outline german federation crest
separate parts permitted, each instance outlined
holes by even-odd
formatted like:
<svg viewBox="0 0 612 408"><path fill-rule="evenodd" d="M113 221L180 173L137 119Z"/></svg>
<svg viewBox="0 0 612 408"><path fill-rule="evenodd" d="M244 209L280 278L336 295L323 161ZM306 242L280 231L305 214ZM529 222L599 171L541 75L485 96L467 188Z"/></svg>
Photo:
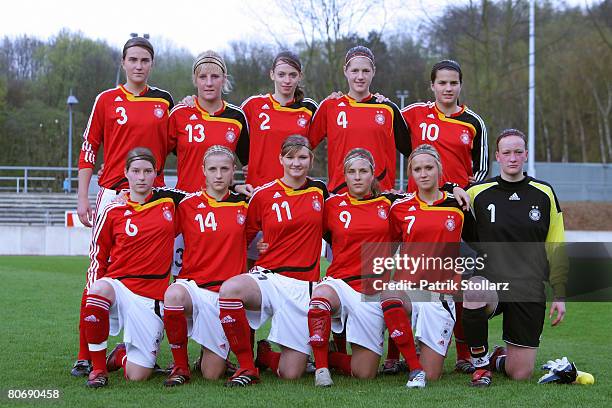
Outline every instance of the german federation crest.
<svg viewBox="0 0 612 408"><path fill-rule="evenodd" d="M529 218L533 221L539 221L541 217L541 213L538 207L539 206L532 206L532 208L529 213Z"/></svg>
<svg viewBox="0 0 612 408"><path fill-rule="evenodd" d="M380 206L382 207L378 207L378 209L377 213L380 218L384 220L387 219L387 213L384 207Z"/></svg>
<svg viewBox="0 0 612 408"><path fill-rule="evenodd" d="M378 112L375 116L375 122L380 125L384 125L385 123L385 116L380 112Z"/></svg>
<svg viewBox="0 0 612 408"><path fill-rule="evenodd" d="M305 128L308 123L308 121L305 117L301 116L300 116L297 121L298 126Z"/></svg>
<svg viewBox="0 0 612 408"><path fill-rule="evenodd" d="M313 199L312 206L315 211L320 212L321 210L321 204L318 198L318 197L314 196Z"/></svg>
<svg viewBox="0 0 612 408"><path fill-rule="evenodd" d="M164 114L164 110L162 109L160 105L155 105L155 107L153 111L154 116L158 118L162 118Z"/></svg>
<svg viewBox="0 0 612 408"><path fill-rule="evenodd" d="M236 140L236 136L235 132L231 129L228 129L228 130L225 136L227 142L232 143Z"/></svg>
<svg viewBox="0 0 612 408"><path fill-rule="evenodd" d="M445 222L445 226L447 230L452 232L456 228L456 224L454 219L452 217L448 217L448 218Z"/></svg>
<svg viewBox="0 0 612 408"><path fill-rule="evenodd" d="M463 130L460 136L460 139L463 144L468 145L470 142L470 136L467 130Z"/></svg>
<svg viewBox="0 0 612 408"><path fill-rule="evenodd" d="M241 212L240 211L237 215L237 216L236 220L239 225L243 225L244 224L246 220L246 216Z"/></svg>

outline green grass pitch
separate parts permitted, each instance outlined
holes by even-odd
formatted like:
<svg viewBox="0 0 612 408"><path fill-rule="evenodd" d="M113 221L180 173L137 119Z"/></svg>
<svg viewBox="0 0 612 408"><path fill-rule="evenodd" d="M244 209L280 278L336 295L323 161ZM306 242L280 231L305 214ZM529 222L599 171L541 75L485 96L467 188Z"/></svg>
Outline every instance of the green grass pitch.
<svg viewBox="0 0 612 408"><path fill-rule="evenodd" d="M262 384L244 389L227 389L222 386L223 381L207 382L196 374L189 385L167 390L162 385L163 378L158 376L142 383L127 383L120 372L111 374L109 387L97 391L84 388L84 379L70 377L69 370L76 356L78 342L77 325L79 305L88 260L83 257L0 257L1 298L0 381L0 406L48 405L89 408L98 407L234 407L238 406L261 407L277 406L290 407L378 407L382 406L405 407L439 407L538 406L555 407L610 406L612 395L610 334L612 326L611 303L568 303L566 321L558 328L545 327L537 361L538 366L549 359L566 355L577 364L579 369L593 373L596 379L594 386L566 385L537 385L538 370L530 381L514 382L497 375L490 389L472 389L468 386L469 376L451 372L454 361L454 345L449 352L445 374L439 382L431 383L423 390L409 390L404 387L406 380L404 375L377 378L368 382L334 375L335 387L328 389L315 389L312 376L308 375L299 381L288 382L277 379L269 371L263 374ZM40 400L18 401L6 398L9 389L60 389L61 395L58 400L44 402ZM490 344L500 343L500 317L491 322ZM172 360L168 346L164 341L159 361L163 367ZM195 358L199 347L190 341L190 357ZM262 329L256 336L263 339L268 333ZM114 344L118 339L110 339L108 344Z"/></svg>

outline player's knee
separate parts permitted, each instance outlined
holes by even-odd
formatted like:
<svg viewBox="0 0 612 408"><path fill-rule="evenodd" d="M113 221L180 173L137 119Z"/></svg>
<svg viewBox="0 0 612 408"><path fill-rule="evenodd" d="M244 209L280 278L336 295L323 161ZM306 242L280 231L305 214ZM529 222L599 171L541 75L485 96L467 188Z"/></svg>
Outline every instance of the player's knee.
<svg viewBox="0 0 612 408"><path fill-rule="evenodd" d="M222 366L224 367L205 366L204 363L201 367L201 372L204 379L209 380L217 380L221 378L225 372L225 365Z"/></svg>
<svg viewBox="0 0 612 408"><path fill-rule="evenodd" d="M101 296L110 299L113 297L114 292L112 286L107 282L100 280L96 280L89 290L87 294Z"/></svg>
<svg viewBox="0 0 612 408"><path fill-rule="evenodd" d="M164 304L170 306L183 305L185 300L185 290L180 286L176 284L173 284L169 286L164 295Z"/></svg>
<svg viewBox="0 0 612 408"><path fill-rule="evenodd" d="M359 379L372 379L376 377L378 367L356 366L352 366L351 368L352 376Z"/></svg>
<svg viewBox="0 0 612 408"><path fill-rule="evenodd" d="M134 370L127 369L125 377L126 376L127 380L132 381L144 381L148 379L150 377L152 370L146 370L142 369Z"/></svg>
<svg viewBox="0 0 612 408"><path fill-rule="evenodd" d="M288 380L295 380L301 378L302 375L305 370L299 367L291 366L287 366L283 367L279 367L278 372L278 376L283 379Z"/></svg>
<svg viewBox="0 0 612 408"><path fill-rule="evenodd" d="M241 299L244 294L244 285L242 285L242 278L238 276L225 281L222 285L219 292L219 297L224 298Z"/></svg>
<svg viewBox="0 0 612 408"><path fill-rule="evenodd" d="M506 367L506 374L510 379L515 380L526 380L530 379L533 373L533 369L532 368L524 367L520 367L508 369L508 367Z"/></svg>
<svg viewBox="0 0 612 408"><path fill-rule="evenodd" d="M440 379L442 375L442 369L433 368L429 368L425 370L426 372L426 377L427 381L436 381Z"/></svg>

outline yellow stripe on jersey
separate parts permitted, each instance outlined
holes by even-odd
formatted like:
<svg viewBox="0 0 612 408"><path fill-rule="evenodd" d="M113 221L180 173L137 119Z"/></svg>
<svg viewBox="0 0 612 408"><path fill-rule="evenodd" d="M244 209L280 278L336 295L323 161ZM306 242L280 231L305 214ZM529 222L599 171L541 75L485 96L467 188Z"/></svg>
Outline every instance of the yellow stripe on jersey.
<svg viewBox="0 0 612 408"><path fill-rule="evenodd" d="M207 200L209 205L214 208L225 207L241 207L248 208L248 205L246 201L232 202L220 202L215 199L207 194L207 193L203 191L203 195Z"/></svg>
<svg viewBox="0 0 612 408"><path fill-rule="evenodd" d="M550 201L550 218L548 231L545 243L545 248L549 265L549 282L553 290L553 296L558 299L566 297L566 292L567 279L569 268L569 261L566 254L564 242L565 242L563 217L562 213L557 206L553 191L550 186L536 182L532 180L529 184L546 194Z"/></svg>
<svg viewBox="0 0 612 408"><path fill-rule="evenodd" d="M391 201L384 196L381 196L374 198L366 200L359 200L354 198L347 194L351 204L354 205L359 205L366 204L374 202L385 202L390 205L391 205Z"/></svg>
<svg viewBox="0 0 612 408"><path fill-rule="evenodd" d="M550 201L550 222L546 242L565 242L563 217L562 214L557 207L553 191L550 186L532 181L528 183L534 187L543 192L547 195Z"/></svg>
<svg viewBox="0 0 612 408"><path fill-rule="evenodd" d="M484 183L482 184L478 184L469 188L467 192L470 197L470 202L472 208L477 195L488 189L497 185L498 184L495 180L495 182Z"/></svg>
<svg viewBox="0 0 612 408"><path fill-rule="evenodd" d="M270 95L268 95L271 102L274 110L288 112L302 112L306 113L310 116L312 116L312 111L305 107L295 108L287 107L283 106Z"/></svg>
<svg viewBox="0 0 612 408"><path fill-rule="evenodd" d="M206 111L202 109L196 104L195 106L201 114L202 119L213 122L215 121L218 122L223 122L233 124L237 126L238 127L240 132L241 132L243 126L241 122L235 119L227 118L222 117L212 116ZM224 107L224 111L227 107L227 105L225 101L223 101Z"/></svg>
<svg viewBox="0 0 612 408"><path fill-rule="evenodd" d="M164 103L168 108L170 104L169 101L163 98L143 97L137 97L128 91L122 86L120 84L120 88L124 93L128 101L135 102L157 102Z"/></svg>
<svg viewBox="0 0 612 408"><path fill-rule="evenodd" d="M135 211L139 212L158 205L164 203L174 203L173 199L168 197L165 197L145 204L141 204L133 202L128 201L128 203L127 204L131 206Z"/></svg>
<svg viewBox="0 0 612 408"><path fill-rule="evenodd" d="M349 102L350 106L357 107L373 108L382 109L386 109L391 114L392 120L394 117L394 113L393 109L389 106L385 104L381 104L375 103L377 104L365 103L357 102L356 100L347 95L346 94L347 99Z"/></svg>
<svg viewBox="0 0 612 408"><path fill-rule="evenodd" d="M458 213L461 217L462 221L464 219L464 215L463 211L459 209L454 207L436 206L432 206L423 201L416 194L414 198L418 201L420 208L425 211L449 211ZM447 198L447 193L443 191L443 195L442 201Z"/></svg>
<svg viewBox="0 0 612 408"><path fill-rule="evenodd" d="M321 194L322 197L323 195L323 190L317 187L310 187L306 189L300 190L294 190L294 189L290 187L285 185L280 179L276 179L276 181L284 190L286 194L290 196L294 196L313 192L317 192Z"/></svg>
<svg viewBox="0 0 612 408"><path fill-rule="evenodd" d="M447 117L444 113L442 113L435 105L435 109L438 115L438 117L441 121L458 124L468 127L471 131L472 132L472 136L476 136L476 131L475 127L471 124L467 122L462 121Z"/></svg>

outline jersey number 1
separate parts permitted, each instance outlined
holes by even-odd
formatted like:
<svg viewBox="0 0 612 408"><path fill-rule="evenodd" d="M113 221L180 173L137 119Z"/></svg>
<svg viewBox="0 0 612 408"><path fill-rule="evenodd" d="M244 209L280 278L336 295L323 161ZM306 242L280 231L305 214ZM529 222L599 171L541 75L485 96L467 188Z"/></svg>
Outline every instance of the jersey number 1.
<svg viewBox="0 0 612 408"><path fill-rule="evenodd" d="M495 223L495 205L491 203L487 208L490 212L490 221L491 223Z"/></svg>

